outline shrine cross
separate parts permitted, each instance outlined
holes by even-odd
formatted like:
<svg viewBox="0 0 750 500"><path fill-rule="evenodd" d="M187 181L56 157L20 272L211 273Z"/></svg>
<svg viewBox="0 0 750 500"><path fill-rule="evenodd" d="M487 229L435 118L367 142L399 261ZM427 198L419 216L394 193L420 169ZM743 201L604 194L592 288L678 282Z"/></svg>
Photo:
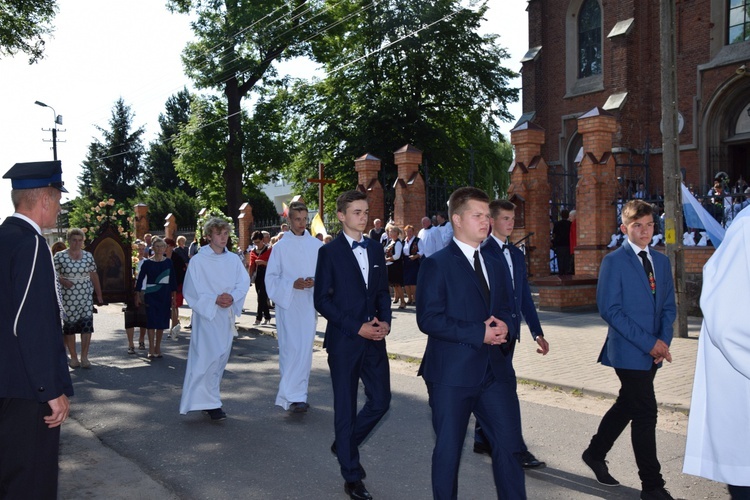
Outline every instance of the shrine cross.
<svg viewBox="0 0 750 500"><path fill-rule="evenodd" d="M319 171L319 176L317 179L313 178L308 178L307 181L311 183L317 183L319 186L319 203L318 210L321 216L321 221L323 217L324 204L323 206L324 186L326 184L333 184L337 182L332 179L324 179L324 163L320 162L318 167Z"/></svg>

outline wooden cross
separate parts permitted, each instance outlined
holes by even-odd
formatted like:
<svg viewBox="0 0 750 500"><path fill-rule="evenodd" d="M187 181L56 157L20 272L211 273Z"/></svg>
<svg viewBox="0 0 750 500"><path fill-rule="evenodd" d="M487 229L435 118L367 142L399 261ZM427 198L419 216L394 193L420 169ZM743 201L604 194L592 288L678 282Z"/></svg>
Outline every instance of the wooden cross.
<svg viewBox="0 0 750 500"><path fill-rule="evenodd" d="M308 178L307 181L311 183L315 183L319 184L319 203L318 210L321 216L321 221L323 218L323 213L324 207L323 203L324 189L324 184L333 184L337 181L330 179L324 179L324 163L320 162L318 167L319 171L319 176L317 179L313 178Z"/></svg>

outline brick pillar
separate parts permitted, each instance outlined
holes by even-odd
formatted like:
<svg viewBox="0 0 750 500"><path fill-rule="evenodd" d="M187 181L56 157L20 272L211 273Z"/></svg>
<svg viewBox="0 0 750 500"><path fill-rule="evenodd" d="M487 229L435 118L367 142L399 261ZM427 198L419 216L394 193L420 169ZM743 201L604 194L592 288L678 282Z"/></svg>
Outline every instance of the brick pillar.
<svg viewBox="0 0 750 500"><path fill-rule="evenodd" d="M421 219L426 215L426 197L424 180L419 171L419 166L422 161L422 151L411 145L406 145L394 153L394 161L398 169L398 176L395 189L394 220L395 224L403 229L405 225L410 224L420 228Z"/></svg>
<svg viewBox="0 0 750 500"><path fill-rule="evenodd" d="M355 169L358 174L358 183L357 190L363 192L367 195L367 199L369 206L369 219L365 231L368 232L373 226L373 220L378 219L384 219L384 195L382 186L378 178L381 167L381 160L374 156L368 153L360 157L355 160Z"/></svg>
<svg viewBox="0 0 750 500"><path fill-rule="evenodd" d="M546 276L550 274L549 262L550 240L550 224L549 211L550 191L546 161L540 156L541 145L545 143L545 129L531 122L526 122L511 131L511 142L515 149L515 161L511 169L511 181L508 191L509 198L516 203L523 212L522 216L516 215L517 227L511 236L512 241L518 241L530 233L535 233L526 240L529 253L529 273L535 277Z"/></svg>
<svg viewBox="0 0 750 500"><path fill-rule="evenodd" d="M135 238L142 240L145 234L149 231L148 211L148 207L146 204L140 203L134 206L135 218L134 222L135 234Z"/></svg>
<svg viewBox="0 0 750 500"><path fill-rule="evenodd" d="M170 212L165 218L164 229L164 237L167 238L175 239L175 237L177 226L176 220L175 216Z"/></svg>
<svg viewBox="0 0 750 500"><path fill-rule="evenodd" d="M600 265L603 258L609 251L606 247L610 241L616 212L614 202L617 191L617 182L615 170L615 159L611 153L614 134L617 128L616 119L612 115L597 107L578 118L578 131L583 137L583 146L584 156L578 168L578 181L576 195L577 229L578 233L575 254L575 276L598 276Z"/></svg>
<svg viewBox="0 0 750 500"><path fill-rule="evenodd" d="M238 218L239 231L238 238L238 245L240 249L245 250L248 248L251 242L251 235L250 231L253 226L254 220L252 210L252 206L246 202L240 206Z"/></svg>

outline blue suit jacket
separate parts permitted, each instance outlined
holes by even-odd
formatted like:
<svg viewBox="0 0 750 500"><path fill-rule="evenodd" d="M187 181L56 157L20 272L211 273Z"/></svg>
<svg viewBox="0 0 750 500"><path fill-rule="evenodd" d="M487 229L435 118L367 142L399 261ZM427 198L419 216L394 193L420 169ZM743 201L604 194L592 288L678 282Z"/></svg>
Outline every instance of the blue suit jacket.
<svg viewBox="0 0 750 500"><path fill-rule="evenodd" d="M629 243L623 242L622 246L605 257L601 265L597 288L597 303L601 317L609 324L607 337L598 360L604 365L625 369L648 370L653 364L653 358L649 353L659 338L669 345L672 339L676 308L670 261L667 257L655 251L650 252L652 257L656 284L656 292L655 297L651 292L641 259L633 251Z"/></svg>
<svg viewBox="0 0 750 500"><path fill-rule="evenodd" d="M513 280L511 280L510 271L505 257L495 239L490 236L482 244L482 251L485 256L492 259L499 274L498 278L507 292L507 299L511 301L510 320L507 324L509 329L509 341L520 340L520 323L522 315L529 328L533 339L538 335L543 333L531 292L527 276L527 270L523 252L512 244L509 249L513 266ZM495 310L503 310L502 306ZM516 287L512 287L515 281ZM497 298L502 296L498 293Z"/></svg>
<svg viewBox="0 0 750 500"><path fill-rule="evenodd" d="M314 299L315 308L327 319L324 346L328 352L346 352L363 349L367 342L372 342L358 335L361 325L375 318L391 324L391 303L383 247L371 240L366 249L369 263L368 286L366 286L354 254L342 231L332 242L321 247L319 251L315 276Z"/></svg>
<svg viewBox="0 0 750 500"><path fill-rule="evenodd" d="M0 398L16 398L45 402L63 395L73 396L73 389L63 342L61 319L56 292L55 273L49 248L46 242L29 223L17 217L7 217L0 228L0 324Z"/></svg>
<svg viewBox="0 0 750 500"><path fill-rule="evenodd" d="M490 282L490 303L485 300L482 286L471 265L455 242L451 241L446 247L421 262L417 286L417 322L420 330L429 336L419 373L427 381L455 387L477 387L483 382L489 362L497 376L504 376L506 369L500 347L484 344L485 322L492 314L507 323L510 319L510 309L493 311L492 303L499 306L503 301L495 297L503 289L492 279L496 272L494 261L482 253Z"/></svg>

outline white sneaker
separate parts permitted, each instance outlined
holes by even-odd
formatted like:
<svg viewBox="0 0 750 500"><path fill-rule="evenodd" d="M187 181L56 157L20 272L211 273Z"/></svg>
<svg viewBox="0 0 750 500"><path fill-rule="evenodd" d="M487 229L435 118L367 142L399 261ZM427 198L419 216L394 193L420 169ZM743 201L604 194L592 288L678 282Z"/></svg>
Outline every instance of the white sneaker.
<svg viewBox="0 0 750 500"><path fill-rule="evenodd" d="M171 337L174 341L179 339L179 333L181 330L181 325L177 324L170 330L171 332Z"/></svg>

